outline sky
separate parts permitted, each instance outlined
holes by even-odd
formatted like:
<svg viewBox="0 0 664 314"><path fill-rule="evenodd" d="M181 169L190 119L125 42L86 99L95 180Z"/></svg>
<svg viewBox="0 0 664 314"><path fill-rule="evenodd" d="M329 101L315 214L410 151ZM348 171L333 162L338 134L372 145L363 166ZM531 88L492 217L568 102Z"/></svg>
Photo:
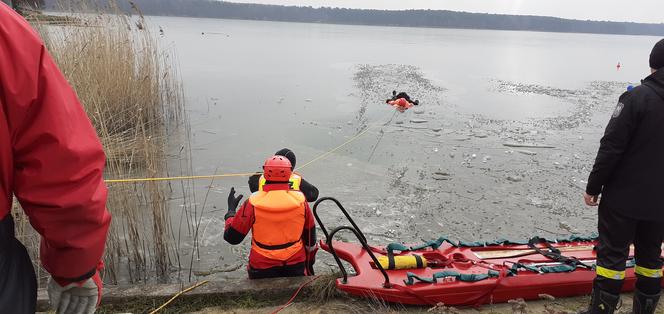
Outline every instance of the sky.
<svg viewBox="0 0 664 314"><path fill-rule="evenodd" d="M664 0L226 0L230 2L255 3L290 5L301 5L318 7L322 6L335 7L381 9L395 10L406 9L430 9L490 13L525 15L553 16L566 18L586 20L603 20L654 23L664 23Z"/></svg>

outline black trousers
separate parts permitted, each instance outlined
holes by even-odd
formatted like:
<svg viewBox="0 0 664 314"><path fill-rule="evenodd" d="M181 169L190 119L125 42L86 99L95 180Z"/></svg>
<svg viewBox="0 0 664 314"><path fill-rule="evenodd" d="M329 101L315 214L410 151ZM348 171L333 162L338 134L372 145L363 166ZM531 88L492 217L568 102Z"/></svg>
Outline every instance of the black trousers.
<svg viewBox="0 0 664 314"><path fill-rule="evenodd" d="M636 288L646 294L658 294L661 290L662 280L661 276L662 270L661 248L664 235L664 221L640 221L623 216L600 204L598 225L599 235L599 244L597 250L597 276L594 283L596 288L614 294L619 294L622 287L626 262L629 257L630 244L635 244L635 254L637 279Z"/></svg>
<svg viewBox="0 0 664 314"><path fill-rule="evenodd" d="M37 285L35 272L32 263L25 247L15 238L14 229L14 222L10 213L5 218L0 221L0 313L14 313L18 314L29 313L35 313L37 296Z"/></svg>
<svg viewBox="0 0 664 314"><path fill-rule="evenodd" d="M248 274L250 279L262 279L266 278L289 277L294 277L305 276L305 263L299 263L292 265L287 265L269 268L267 269L255 269L250 266L248 268Z"/></svg>

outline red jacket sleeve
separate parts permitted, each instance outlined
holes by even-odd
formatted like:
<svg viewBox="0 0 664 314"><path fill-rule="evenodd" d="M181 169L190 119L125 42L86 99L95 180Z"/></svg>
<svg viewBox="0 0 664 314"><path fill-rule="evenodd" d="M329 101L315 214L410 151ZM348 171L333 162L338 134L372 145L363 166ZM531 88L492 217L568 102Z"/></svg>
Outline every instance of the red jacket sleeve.
<svg viewBox="0 0 664 314"><path fill-rule="evenodd" d="M105 156L100 142L76 95L51 58L38 36L25 21L4 4L0 4L0 98L9 128L12 146L13 170L13 192L29 217L32 225L42 236L41 249L41 263L52 276L63 278L77 278L89 273L95 268L102 256L111 218L105 207L107 192L103 179Z"/></svg>
<svg viewBox="0 0 664 314"><path fill-rule="evenodd" d="M246 200L234 217L229 217L225 222L224 240L233 245L240 244L244 239L251 229L255 220L254 217L254 208L248 200Z"/></svg>

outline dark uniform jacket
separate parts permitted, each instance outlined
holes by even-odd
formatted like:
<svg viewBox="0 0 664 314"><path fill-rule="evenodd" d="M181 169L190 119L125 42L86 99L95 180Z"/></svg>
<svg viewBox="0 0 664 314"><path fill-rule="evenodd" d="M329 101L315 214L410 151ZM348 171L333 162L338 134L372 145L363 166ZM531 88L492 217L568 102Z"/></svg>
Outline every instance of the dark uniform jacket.
<svg viewBox="0 0 664 314"><path fill-rule="evenodd" d="M622 95L605 131L594 166L589 177L586 192L591 195L602 194L601 205L617 213L627 217L642 220L653 220L664 221L664 70L660 70L642 81L641 85Z"/></svg>

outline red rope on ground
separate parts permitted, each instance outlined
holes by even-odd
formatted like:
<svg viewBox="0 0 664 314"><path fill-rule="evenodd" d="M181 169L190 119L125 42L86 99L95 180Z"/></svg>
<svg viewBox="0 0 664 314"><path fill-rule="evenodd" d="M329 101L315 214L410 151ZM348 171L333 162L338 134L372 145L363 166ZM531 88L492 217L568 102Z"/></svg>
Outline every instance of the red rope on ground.
<svg viewBox="0 0 664 314"><path fill-rule="evenodd" d="M321 275L319 275L314 277L306 282L300 285L299 287L289 300L283 305L272 313L272 314L276 314L283 310L291 304L295 299L301 291L305 287L321 277Z"/></svg>

